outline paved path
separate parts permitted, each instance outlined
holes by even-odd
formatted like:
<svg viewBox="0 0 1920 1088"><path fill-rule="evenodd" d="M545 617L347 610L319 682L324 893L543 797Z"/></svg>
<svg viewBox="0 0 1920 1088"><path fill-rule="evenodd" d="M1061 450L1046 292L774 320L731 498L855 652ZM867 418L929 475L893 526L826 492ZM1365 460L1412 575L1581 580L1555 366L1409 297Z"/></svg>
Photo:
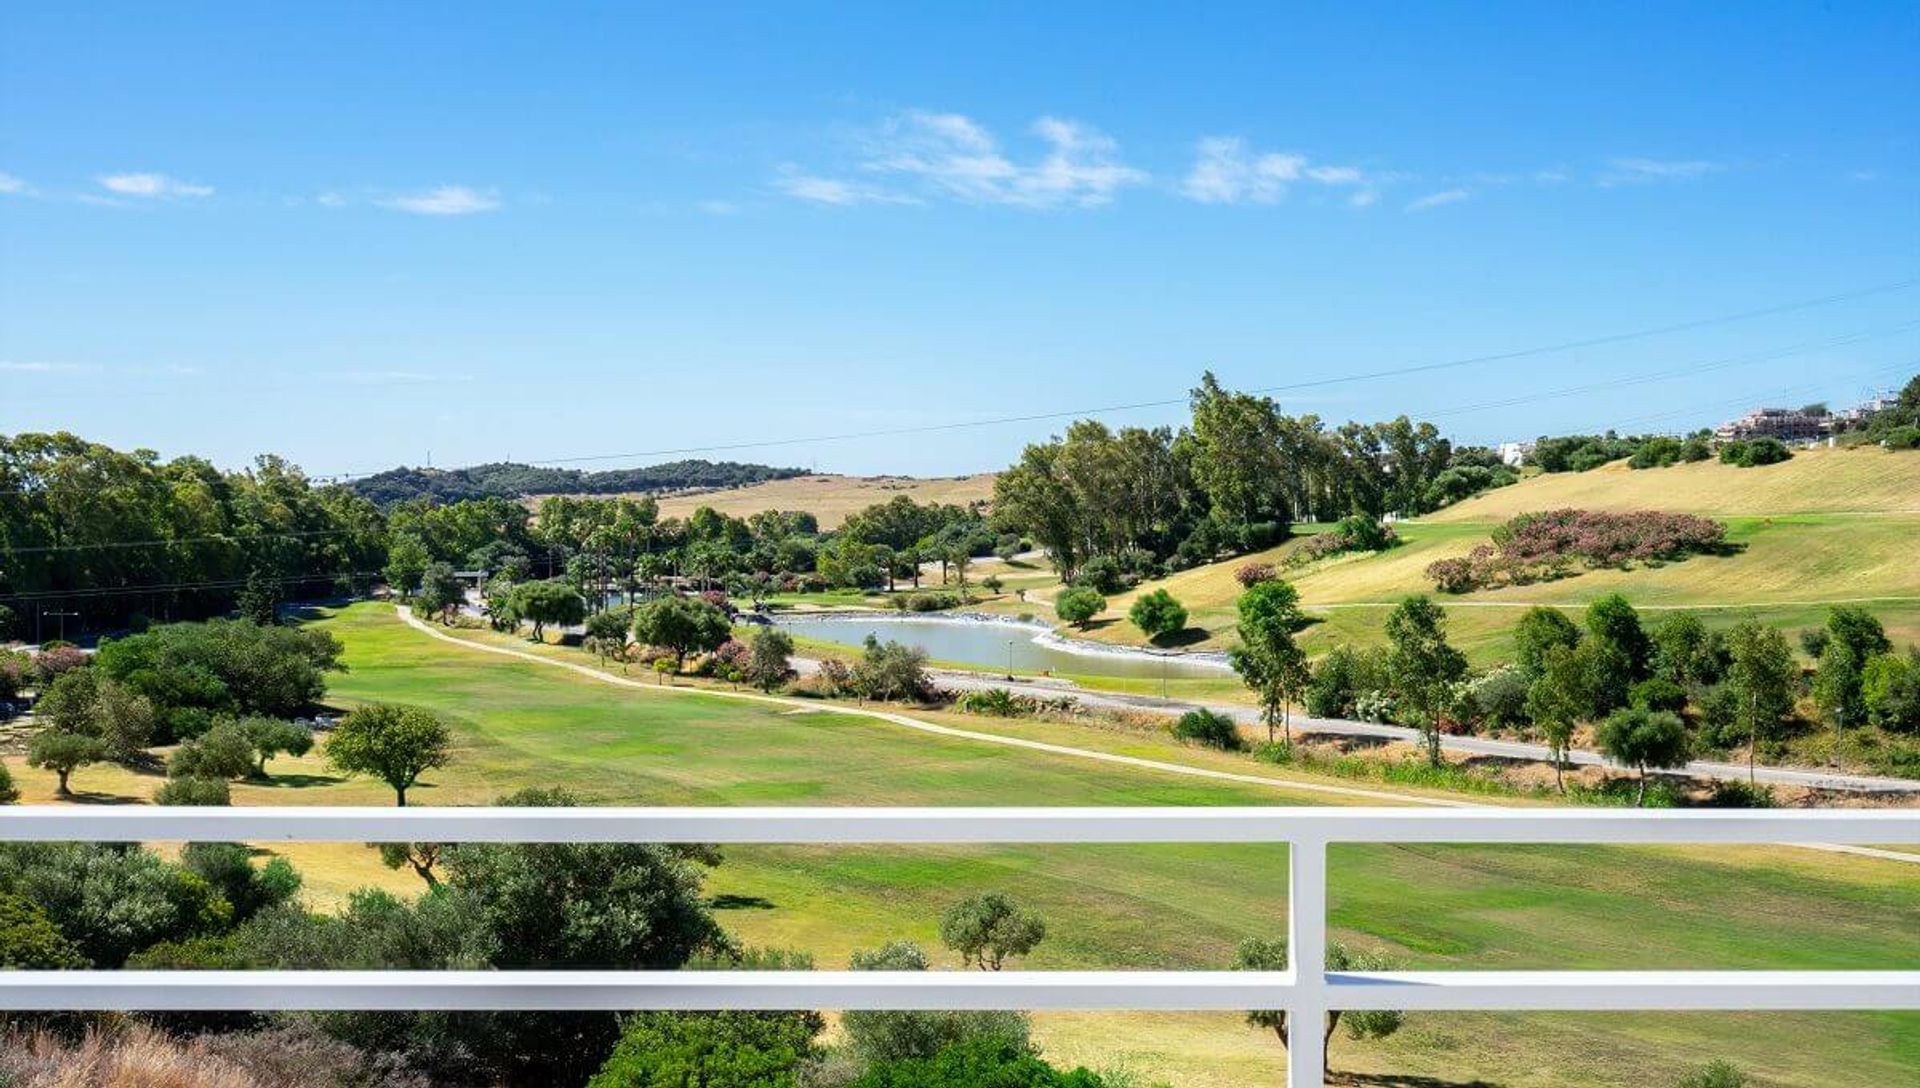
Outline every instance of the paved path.
<svg viewBox="0 0 1920 1088"><path fill-rule="evenodd" d="M1439 798L1217 770L1185 764L1122 755L940 725L895 712L840 705L823 706L813 701L746 692L652 684L602 671L591 666L456 637L416 617L406 606L395 606L400 618L420 633L464 648L566 670L609 685L668 695L692 695L734 699L787 708L787 713L835 712L870 718L924 733L1190 777L1266 786L1278 789L1366 799L1398 805L1459 808L1490 807L1481 802ZM1851 845L1787 843L1779 844L1920 865L1920 855Z"/></svg>
<svg viewBox="0 0 1920 1088"><path fill-rule="evenodd" d="M1024 694L1050 698L1068 697L1090 706L1157 711L1175 714L1202 707L1227 715L1244 724L1261 725L1257 708L1229 703L1200 703L1085 690L1066 681L1021 680L954 670L934 670L941 685L960 690L1003 688ZM1754 769L1754 779L1762 783L1874 794L1920 794L1920 781L1849 774L1825 770L1760 766ZM1418 743L1422 740L1417 730L1400 726L1295 715L1295 732L1374 738ZM1548 747L1534 743L1467 736L1442 736L1442 749L1463 754L1532 761L1547 761L1552 757ZM1745 781L1749 771L1744 764L1693 760L1684 769L1687 774L1702 778ZM1568 763L1577 766L1615 766L1599 752L1576 748L1568 753Z"/></svg>

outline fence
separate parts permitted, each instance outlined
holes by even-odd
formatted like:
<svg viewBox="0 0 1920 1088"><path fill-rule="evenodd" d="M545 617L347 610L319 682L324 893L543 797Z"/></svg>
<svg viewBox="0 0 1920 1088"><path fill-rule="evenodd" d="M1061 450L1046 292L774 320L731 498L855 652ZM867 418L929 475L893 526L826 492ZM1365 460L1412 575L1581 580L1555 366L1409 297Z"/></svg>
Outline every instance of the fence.
<svg viewBox="0 0 1920 1088"><path fill-rule="evenodd" d="M767 844L1286 843L1290 850L1290 969L1278 972L1179 971L819 972L451 971L0 971L0 1010L440 1009L445 1010L672 1009L966 1009L1197 1010L1286 1009L1294 1025L1318 1025L1327 1010L1920 1010L1920 970L1325 972L1328 845L1338 843L1687 844L1920 844L1920 817L1910 810L1644 810L1332 808L594 808L590 809L464 808L98 808L25 806L0 810L0 841L629 842ZM1326 1064L1318 1030L1292 1031L1289 1088L1321 1087Z"/></svg>

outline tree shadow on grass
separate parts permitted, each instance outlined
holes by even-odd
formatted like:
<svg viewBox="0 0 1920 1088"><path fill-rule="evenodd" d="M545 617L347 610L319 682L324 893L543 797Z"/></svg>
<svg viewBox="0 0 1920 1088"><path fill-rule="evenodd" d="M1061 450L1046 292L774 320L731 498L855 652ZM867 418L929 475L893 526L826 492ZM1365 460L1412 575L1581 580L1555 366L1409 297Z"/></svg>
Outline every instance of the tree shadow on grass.
<svg viewBox="0 0 1920 1088"><path fill-rule="evenodd" d="M761 896L732 894L723 894L712 897L709 903L710 908L716 910L736 910L743 909L766 910L775 909L777 905L771 900Z"/></svg>
<svg viewBox="0 0 1920 1088"><path fill-rule="evenodd" d="M1329 1071L1326 1083L1343 1088L1501 1088L1501 1084L1481 1079L1455 1080L1423 1075L1407 1074L1341 1073Z"/></svg>
<svg viewBox="0 0 1920 1088"><path fill-rule="evenodd" d="M82 789L74 789L68 797L59 799L76 804L116 806L148 803L148 798L136 796L114 794Z"/></svg>
<svg viewBox="0 0 1920 1088"><path fill-rule="evenodd" d="M278 773L265 778L251 777L244 780L243 784L261 788L276 788L299 789L341 784L349 780L344 776L315 773Z"/></svg>
<svg viewBox="0 0 1920 1088"><path fill-rule="evenodd" d="M1200 627L1190 626L1152 640L1154 646L1161 648L1174 648L1192 645L1210 638L1210 632Z"/></svg>

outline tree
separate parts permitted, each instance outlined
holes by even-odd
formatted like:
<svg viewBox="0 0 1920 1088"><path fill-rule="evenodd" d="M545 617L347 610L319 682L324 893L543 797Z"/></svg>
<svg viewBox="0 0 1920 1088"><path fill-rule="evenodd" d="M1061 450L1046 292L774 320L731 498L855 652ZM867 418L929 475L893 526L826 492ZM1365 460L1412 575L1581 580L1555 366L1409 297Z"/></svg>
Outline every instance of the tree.
<svg viewBox="0 0 1920 1088"><path fill-rule="evenodd" d="M45 728L66 734L89 737L100 742L100 758L125 761L136 757L152 738L154 715L151 702L95 669L85 668L62 673L47 689L36 706L36 719L44 723Z"/></svg>
<svg viewBox="0 0 1920 1088"><path fill-rule="evenodd" d="M533 624L532 641L544 641L543 634L546 624L567 625L579 624L584 620L587 609L585 600L577 590L560 580L545 580L522 583L516 586L513 595L513 608L518 615Z"/></svg>
<svg viewBox="0 0 1920 1088"><path fill-rule="evenodd" d="M749 642L750 654L746 669L746 679L764 691L771 691L785 681L792 671L790 659L795 647L791 637L784 632L769 626L756 629Z"/></svg>
<svg viewBox="0 0 1920 1088"><path fill-rule="evenodd" d="M1094 1073L1081 1066L1064 1071L1048 1063L1030 1048L1010 1040L986 1037L959 1040L931 1055L872 1064L846 1088L1116 1088L1134 1081Z"/></svg>
<svg viewBox="0 0 1920 1088"><path fill-rule="evenodd" d="M418 535L403 532L393 534L388 543L388 559L382 574L389 586L403 597L411 597L419 588L427 567L434 558Z"/></svg>
<svg viewBox="0 0 1920 1088"><path fill-rule="evenodd" d="M313 747L314 735L311 729L290 721L260 716L251 716L241 720L240 727L255 752L255 773L262 778L267 777L266 764L281 753L297 757L306 755Z"/></svg>
<svg viewBox="0 0 1920 1088"><path fill-rule="evenodd" d="M996 574L990 574L981 580L982 587L990 594L998 595L1004 587L1004 581Z"/></svg>
<svg viewBox="0 0 1920 1088"><path fill-rule="evenodd" d="M1302 699L1312 678L1304 651L1297 644L1292 634L1303 622L1296 589L1289 583L1278 579L1259 582L1241 594L1235 605L1239 620L1237 629L1241 645L1230 652L1230 664L1259 698L1271 745L1275 740L1275 725L1282 725L1291 744L1290 706Z"/></svg>
<svg viewBox="0 0 1920 1088"><path fill-rule="evenodd" d="M1404 1022L1404 1013L1397 1011L1333 1011L1327 1013L1322 1032L1322 1046L1327 1045L1340 1023L1347 1023L1349 1035L1357 1040L1384 1038L1397 1032ZM1288 969L1288 943L1285 938L1269 939L1248 938L1239 946L1233 969L1278 972ZM1394 970L1396 965L1386 957L1363 949L1352 948L1339 941L1327 941L1325 969L1336 971L1371 971ZM1291 1047L1288 1016L1285 1010L1251 1010L1245 1015L1249 1025L1273 1031L1283 1047Z"/></svg>
<svg viewBox="0 0 1920 1088"><path fill-rule="evenodd" d="M27 763L31 766L53 771L58 777L57 795L64 798L73 796L69 787L69 779L72 772L84 766L107 758L106 746L98 738L48 727L36 732L29 742Z"/></svg>
<svg viewBox="0 0 1920 1088"><path fill-rule="evenodd" d="M253 715L288 718L298 715L325 696L327 673L341 670L342 644L331 632L313 627L264 627L248 621L213 620L208 622L164 625L130 637L106 640L96 656L96 669L150 700L155 710L158 740L185 739L205 731L220 716Z"/></svg>
<svg viewBox="0 0 1920 1088"><path fill-rule="evenodd" d="M1818 657L1812 687L1813 702L1833 726L1835 732L1836 754L1842 728L1860 725L1867 717L1863 680L1867 662L1876 656L1889 652L1892 647L1881 624L1871 613L1858 607L1836 606L1830 609L1825 626L1827 637Z"/></svg>
<svg viewBox="0 0 1920 1088"><path fill-rule="evenodd" d="M957 1043L976 1040L1012 1047L1022 1052L1030 1051L1028 1018L1022 1013L1007 1011L847 1011L841 1018L853 1055L865 1065L876 1066L899 1061L930 1058ZM909 942L897 941L875 950L854 951L849 962L851 970L926 971L930 964L924 950Z"/></svg>
<svg viewBox="0 0 1920 1088"><path fill-rule="evenodd" d="M454 614L465 601L465 588L451 564L437 561L427 565L423 570L415 600L415 608L424 615L438 616L443 624L450 623Z"/></svg>
<svg viewBox="0 0 1920 1088"><path fill-rule="evenodd" d="M1870 722L1882 729L1902 733L1920 732L1920 648L1909 647L1906 654L1884 653L1871 658L1863 672L1862 684L1863 698Z"/></svg>
<svg viewBox="0 0 1920 1088"><path fill-rule="evenodd" d="M603 666L608 656L626 662L633 616L628 611L609 609L592 613L585 618L585 647L598 656Z"/></svg>
<svg viewBox="0 0 1920 1088"><path fill-rule="evenodd" d="M1429 764L1440 766L1440 724L1452 685L1466 674L1466 658L1446 641L1444 611L1425 596L1415 595L1403 599L1390 614L1385 626L1389 643L1388 674L1404 706L1413 712L1414 723L1425 736Z"/></svg>
<svg viewBox="0 0 1920 1088"><path fill-rule="evenodd" d="M232 721L223 721L201 737L183 744L168 761L168 778L206 778L226 780L245 777L256 770L256 750L251 739L239 723Z"/></svg>
<svg viewBox="0 0 1920 1088"><path fill-rule="evenodd" d="M898 699L924 700L931 691L931 682L926 672L927 655L922 649L890 640L883 642L871 634L865 639L863 657L853 665L851 680L854 689L867 698L882 701Z"/></svg>
<svg viewBox="0 0 1920 1088"><path fill-rule="evenodd" d="M620 1040L586 1088L800 1088L800 1067L817 1053L814 1041L825 1025L817 1012L724 1011L720 1012L640 1012L623 1020Z"/></svg>
<svg viewBox="0 0 1920 1088"><path fill-rule="evenodd" d="M1724 668L1719 640L1712 635L1697 615L1689 612L1676 612L1668 615L1650 634L1653 647L1652 670L1654 674L1687 689L1719 681Z"/></svg>
<svg viewBox="0 0 1920 1088"><path fill-rule="evenodd" d="M1616 593L1596 598L1587 608L1585 621L1596 650L1590 660L1594 669L1593 690L1597 710L1602 712L1627 705L1633 684L1649 675L1652 645L1642 628L1638 615L1624 596Z"/></svg>
<svg viewBox="0 0 1920 1088"><path fill-rule="evenodd" d="M1137 597L1129 611L1129 620L1153 642L1186 628L1188 616L1186 608L1165 589L1157 589Z"/></svg>
<svg viewBox="0 0 1920 1088"><path fill-rule="evenodd" d="M181 865L166 861L148 849L123 844L36 842L0 843L0 887L37 905L94 968L118 969L132 953L162 941L179 941L223 931L231 926L232 908L206 880Z"/></svg>
<svg viewBox="0 0 1920 1088"><path fill-rule="evenodd" d="M1759 739L1773 737L1783 719L1792 712L1797 671L1791 648L1779 630L1749 618L1736 625L1726 635L1729 663L1726 682L1735 725L1748 735L1749 784L1754 781L1755 755Z"/></svg>
<svg viewBox="0 0 1920 1088"><path fill-rule="evenodd" d="M1092 619L1105 610L1107 603L1104 597L1091 588L1071 587L1061 591L1055 598L1055 612L1062 620L1084 630Z"/></svg>
<svg viewBox="0 0 1920 1088"><path fill-rule="evenodd" d="M1581 641L1581 631L1562 610L1546 606L1534 606L1526 611L1516 625L1513 633L1516 661L1533 679L1539 677L1544 670L1548 656L1557 648L1571 649Z"/></svg>
<svg viewBox="0 0 1920 1088"><path fill-rule="evenodd" d="M713 651L731 636L731 625L723 610L706 601L674 595L668 595L642 605L634 613L634 634L640 642L673 652L676 672L683 669L686 656L691 653Z"/></svg>
<svg viewBox="0 0 1920 1088"><path fill-rule="evenodd" d="M1650 711L1640 708L1625 708L1613 712L1601 723L1595 738L1603 753L1616 762L1636 768L1639 773L1635 805L1644 803L1648 768L1669 769L1683 767L1690 756L1690 738L1680 717L1670 712Z"/></svg>
<svg viewBox="0 0 1920 1088"><path fill-rule="evenodd" d="M440 881L434 870L444 849L444 843L376 843L383 865L389 869L398 870L404 866L410 869L425 882L430 889L439 887Z"/></svg>
<svg viewBox="0 0 1920 1088"><path fill-rule="evenodd" d="M445 766L450 758L450 734L446 725L432 712L419 708L388 704L369 704L353 711L342 720L327 739L327 756L330 764L343 772L376 776L396 791L396 805L405 807L407 791L425 771Z"/></svg>
<svg viewBox="0 0 1920 1088"><path fill-rule="evenodd" d="M256 566L248 572L244 587L236 599L236 609L240 617L263 626L273 626L278 623L280 607L285 595L282 582L273 571L263 566Z"/></svg>
<svg viewBox="0 0 1920 1088"><path fill-rule="evenodd" d="M1548 648L1537 679L1528 687L1526 712L1541 729L1549 746L1556 776L1556 787L1564 793L1563 771L1575 724L1588 716L1593 702L1589 667L1581 648L1564 644Z"/></svg>
<svg viewBox="0 0 1920 1088"><path fill-rule="evenodd" d="M1046 925L1038 915L1022 909L1001 893L987 893L957 901L943 915L940 927L942 941L948 948L961 954L963 964L985 970L999 971L1008 956L1026 956L1045 938Z"/></svg>
<svg viewBox="0 0 1920 1088"><path fill-rule="evenodd" d="M290 862L278 856L257 868L252 863L249 849L240 843L188 843L181 852L180 865L205 881L231 906L234 923L244 922L263 910L290 901L301 886L301 878Z"/></svg>

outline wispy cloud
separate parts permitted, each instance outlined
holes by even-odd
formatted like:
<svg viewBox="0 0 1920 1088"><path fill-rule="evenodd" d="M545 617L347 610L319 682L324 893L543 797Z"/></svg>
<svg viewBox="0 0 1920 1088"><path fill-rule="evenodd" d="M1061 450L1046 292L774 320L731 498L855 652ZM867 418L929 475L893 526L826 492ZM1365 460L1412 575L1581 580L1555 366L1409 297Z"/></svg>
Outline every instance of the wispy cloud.
<svg viewBox="0 0 1920 1088"><path fill-rule="evenodd" d="M148 199L201 198L211 196L216 191L211 186L180 181L161 173L122 173L98 176L96 179L100 186L117 196Z"/></svg>
<svg viewBox="0 0 1920 1088"><path fill-rule="evenodd" d="M315 203L323 207L336 208L344 206L347 202L346 198L338 192L330 191L323 191L315 197Z"/></svg>
<svg viewBox="0 0 1920 1088"><path fill-rule="evenodd" d="M95 369L83 364L60 362L0 360L0 372L11 373L77 373Z"/></svg>
<svg viewBox="0 0 1920 1088"><path fill-rule="evenodd" d="M1091 207L1110 203L1120 189L1145 182L1149 175L1120 161L1117 143L1104 133L1076 121L1043 116L1028 130L1044 147L1038 158L1021 162L1002 150L998 139L984 126L962 114L911 111L888 120L860 141L860 156L853 169L870 177L892 179L892 185L878 185L845 177L814 173L788 163L774 183L784 192L801 199L840 205L867 203L917 203L936 198L1037 209Z"/></svg>
<svg viewBox="0 0 1920 1088"><path fill-rule="evenodd" d="M1660 160L1645 158L1617 158L1610 161L1608 169L1597 179L1600 187L1660 182L1692 180L1724 169L1721 164L1702 160Z"/></svg>
<svg viewBox="0 0 1920 1088"><path fill-rule="evenodd" d="M1468 190L1461 188L1454 188L1431 193L1413 200L1404 206L1404 210L1410 212L1418 212L1466 201L1471 195Z"/></svg>
<svg viewBox="0 0 1920 1088"><path fill-rule="evenodd" d="M1359 186L1368 182L1363 172L1357 167L1314 164L1303 154L1288 152L1251 152L1243 138L1216 136L1203 138L1198 144L1195 163L1182 183L1181 192L1190 199L1209 204L1272 203L1284 197L1291 186L1303 182L1329 186ZM1372 202L1368 200L1354 204L1359 207Z"/></svg>
<svg viewBox="0 0 1920 1088"><path fill-rule="evenodd" d="M34 195L34 189L24 179L6 172L0 172L0 195L12 195L27 196Z"/></svg>
<svg viewBox="0 0 1920 1088"><path fill-rule="evenodd" d="M412 214L436 216L459 216L495 211L503 205L496 191L482 191L459 185L444 185L432 189L410 194L402 194L375 201L380 207Z"/></svg>

